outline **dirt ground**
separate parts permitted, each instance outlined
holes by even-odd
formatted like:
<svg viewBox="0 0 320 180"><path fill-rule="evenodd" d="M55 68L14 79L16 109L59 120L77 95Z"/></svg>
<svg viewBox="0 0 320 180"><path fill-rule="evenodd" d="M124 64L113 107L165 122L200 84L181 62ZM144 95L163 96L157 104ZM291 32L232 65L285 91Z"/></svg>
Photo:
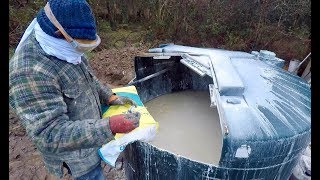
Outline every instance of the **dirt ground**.
<svg viewBox="0 0 320 180"><path fill-rule="evenodd" d="M9 111L9 178L12 179L48 179L46 180L56 179L55 177L47 172L39 152L26 134L25 130L20 124L18 117L11 111ZM113 49L103 50L94 54L94 55L89 61L93 70L94 70L97 77L103 84L113 87L117 87L126 84L134 77L133 62L133 58L140 53L148 51L146 47L134 48L136 47L125 47L120 49ZM107 179L116 180L125 180L124 170L122 166L122 157L120 156L115 168L110 167L103 162L102 166ZM71 179L65 171L64 179Z"/></svg>
<svg viewBox="0 0 320 180"><path fill-rule="evenodd" d="M119 86L126 84L134 77L134 63L133 61L134 57L143 52L147 52L147 48L145 47L136 48L132 47L124 47L126 48L104 50L96 53L89 62L97 77L103 84L108 85L112 87Z"/></svg>

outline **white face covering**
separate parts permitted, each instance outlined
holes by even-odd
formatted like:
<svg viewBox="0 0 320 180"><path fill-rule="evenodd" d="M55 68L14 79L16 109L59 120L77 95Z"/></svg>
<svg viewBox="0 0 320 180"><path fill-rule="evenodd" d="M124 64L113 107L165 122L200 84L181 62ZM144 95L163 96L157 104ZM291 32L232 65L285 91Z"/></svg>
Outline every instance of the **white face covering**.
<svg viewBox="0 0 320 180"><path fill-rule="evenodd" d="M37 22L34 27L36 40L37 40L44 51L48 54L56 57L59 59L64 60L68 62L73 64L77 64L81 63L81 57L84 53L83 52L79 52L73 47L72 47L70 43L63 39L59 39L46 34L41 28Z"/></svg>
<svg viewBox="0 0 320 180"><path fill-rule="evenodd" d="M62 39L56 38L46 34L41 28L35 18L30 24L26 30L22 38L17 47L15 52L16 52L21 49L21 44L26 40L33 30L35 30L35 37L36 39L39 43L42 49L48 54L57 57L58 59L66 61L73 64L77 64L81 63L81 56L83 56L84 52L80 52L74 48L71 44L64 39Z"/></svg>

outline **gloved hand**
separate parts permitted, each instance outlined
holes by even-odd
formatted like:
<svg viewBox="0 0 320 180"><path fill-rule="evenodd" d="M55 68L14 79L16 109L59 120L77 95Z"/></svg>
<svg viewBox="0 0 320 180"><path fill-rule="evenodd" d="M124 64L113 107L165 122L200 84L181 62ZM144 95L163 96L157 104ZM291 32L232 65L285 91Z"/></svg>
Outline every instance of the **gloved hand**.
<svg viewBox="0 0 320 180"><path fill-rule="evenodd" d="M109 105L120 105L129 104L134 106L137 107L137 104L131 99L127 97L114 95L111 95L111 96L108 101L109 103Z"/></svg>
<svg viewBox="0 0 320 180"><path fill-rule="evenodd" d="M139 112L135 112L133 113L121 114L112 116L109 118L109 122L110 128L113 134L120 133L126 133L131 131L139 126L139 122L141 114Z"/></svg>

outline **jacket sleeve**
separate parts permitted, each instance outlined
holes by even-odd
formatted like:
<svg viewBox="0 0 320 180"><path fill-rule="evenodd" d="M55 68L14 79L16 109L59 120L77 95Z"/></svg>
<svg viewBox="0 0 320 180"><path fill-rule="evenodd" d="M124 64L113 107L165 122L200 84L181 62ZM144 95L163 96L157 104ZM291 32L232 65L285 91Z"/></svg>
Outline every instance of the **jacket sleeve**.
<svg viewBox="0 0 320 180"><path fill-rule="evenodd" d="M16 113L19 117L28 134L32 139L39 150L47 152L54 153L96 147L100 146L114 139L114 137L109 126L109 118L99 119L89 119L74 121L69 121L69 118L67 114L67 106L63 99L58 82L53 78L38 72L20 72L18 73L11 73L9 76L9 102L10 106Z"/></svg>

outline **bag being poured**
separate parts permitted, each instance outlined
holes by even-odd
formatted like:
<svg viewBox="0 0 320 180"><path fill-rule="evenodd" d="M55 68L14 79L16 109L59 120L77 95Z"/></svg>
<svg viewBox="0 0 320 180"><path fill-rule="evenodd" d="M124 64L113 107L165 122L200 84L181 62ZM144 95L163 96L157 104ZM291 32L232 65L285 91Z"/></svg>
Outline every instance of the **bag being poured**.
<svg viewBox="0 0 320 180"><path fill-rule="evenodd" d="M120 96L125 96L131 98L137 105L136 109L127 104L125 105L102 106L103 118L110 116L124 113L132 111L139 111L141 114L139 125L139 127L130 132L125 134L121 133L117 133L115 136L115 139L104 145L98 150L99 155L105 162L114 167L117 159L121 152L125 149L126 145L138 140L147 142L152 140L154 137L158 128L158 124L153 118L147 110L140 99L136 90L135 86L128 86L124 87L112 89L113 92Z"/></svg>

